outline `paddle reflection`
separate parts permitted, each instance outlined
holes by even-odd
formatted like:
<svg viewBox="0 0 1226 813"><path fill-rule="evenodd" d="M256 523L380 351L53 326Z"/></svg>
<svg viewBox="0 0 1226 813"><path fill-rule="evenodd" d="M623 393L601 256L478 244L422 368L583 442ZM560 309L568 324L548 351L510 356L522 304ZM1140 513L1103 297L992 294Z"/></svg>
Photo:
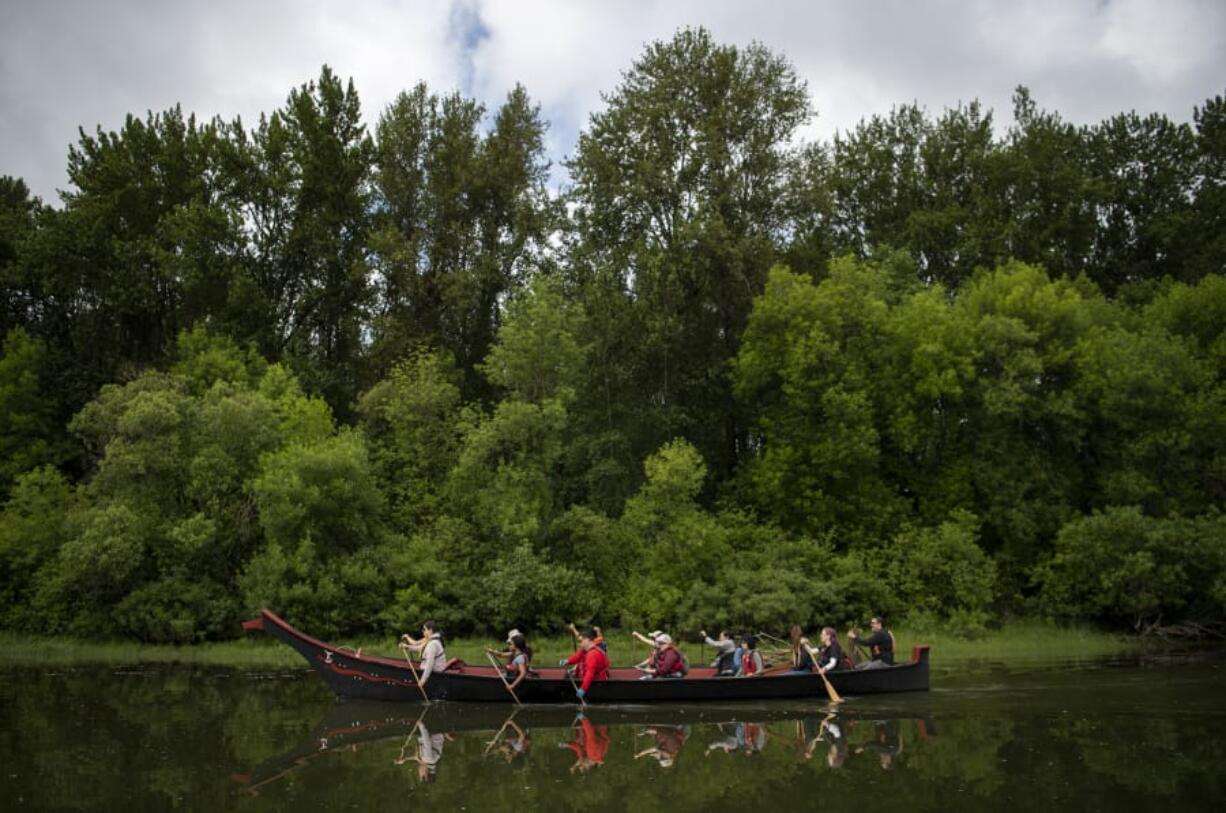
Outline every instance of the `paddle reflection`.
<svg viewBox="0 0 1226 813"><path fill-rule="evenodd" d="M579 714L572 706L520 707L506 715L505 707L435 704L410 716L403 705L349 702L337 704L297 748L266 761L241 777L250 793L294 772L356 770L352 761L317 769L328 753L360 751L376 761L381 748L385 765L412 766L413 785L432 785L438 781L444 750L449 754L447 775L466 782L483 762L495 770L512 765L540 778L570 775L575 778L615 765L614 775L639 769L635 765L652 764L658 769L689 774L707 759L688 763L681 758L686 746L718 761L730 758L729 768L740 763L738 758L769 759L772 764L824 763L829 770L896 770L909 740L928 737L933 725L925 716L875 714L843 707L816 711L802 708L770 707L743 710L734 706L720 708L596 707ZM558 751L569 752L564 763L553 757ZM544 753L532 744L546 742Z"/></svg>
<svg viewBox="0 0 1226 813"><path fill-rule="evenodd" d="M409 734L401 747L399 754L393 761L398 766L414 761L417 766L417 778L424 783L433 782L436 778L439 763L442 759L444 743L455 740L455 735L448 733L431 733L423 721L419 719L416 724L415 731ZM410 751L415 744L415 751Z"/></svg>

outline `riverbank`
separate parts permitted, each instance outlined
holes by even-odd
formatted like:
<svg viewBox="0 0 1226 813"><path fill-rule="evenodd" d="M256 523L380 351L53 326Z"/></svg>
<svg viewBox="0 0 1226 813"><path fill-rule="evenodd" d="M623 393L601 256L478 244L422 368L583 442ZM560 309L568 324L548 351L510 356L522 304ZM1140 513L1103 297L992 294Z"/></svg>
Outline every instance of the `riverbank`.
<svg viewBox="0 0 1226 813"><path fill-rule="evenodd" d="M237 668L253 670L303 667L304 663L295 651L264 636L190 646L146 645L129 642L88 642L0 633L0 666L38 665L64 667L83 665L131 666L165 664ZM1123 655L1141 650L1142 640L1081 627L1061 627L1037 621L1013 621L972 641L938 631L917 632L903 628L895 629L900 661L908 658L913 644L931 644L934 668L956 668L980 661L1017 664L1055 659ZM610 658L617 664L634 664L646 656L646 647L634 642L628 631L609 632ZM487 663L483 648L497 645L493 639L461 638L447 642L448 654L474 664ZM531 638L536 663L552 663L574 651L570 637ZM390 657L400 657L393 640L383 637L336 640L336 644ZM694 665L712 658L712 649L691 639L678 642Z"/></svg>

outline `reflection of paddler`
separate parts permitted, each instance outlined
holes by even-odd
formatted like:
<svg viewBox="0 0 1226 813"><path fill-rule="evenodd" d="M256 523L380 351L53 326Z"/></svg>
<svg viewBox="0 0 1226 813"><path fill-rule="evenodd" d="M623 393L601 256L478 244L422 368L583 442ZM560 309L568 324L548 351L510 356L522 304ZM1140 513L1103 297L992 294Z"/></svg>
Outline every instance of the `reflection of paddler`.
<svg viewBox="0 0 1226 813"><path fill-rule="evenodd" d="M423 782L432 782L436 777L438 765L441 759L444 743L452 736L443 734L431 734L420 719L416 724L418 734L417 745L417 750L415 754L406 756L404 752L407 745L402 746L400 754L394 761L397 766L412 761L418 764L418 779Z"/></svg>
<svg viewBox="0 0 1226 813"><path fill-rule="evenodd" d="M865 745L856 749L857 754L867 750L878 752L880 764L883 770L889 770L893 768L896 760L903 750L903 743L899 724L896 719L875 722L875 734L874 739Z"/></svg>
<svg viewBox="0 0 1226 813"><path fill-rule="evenodd" d="M655 758L662 768L671 767L688 737L688 728L684 726L654 726L641 731L639 736L650 735L655 738L655 745L636 754L635 759L647 756Z"/></svg>
<svg viewBox="0 0 1226 813"><path fill-rule="evenodd" d="M819 742L826 741L829 745L827 756L827 764L832 768L841 768L846 760L848 752L848 745L844 731L835 714L831 713L826 716L820 724L817 735L811 740L805 752L805 759L811 759Z"/></svg>
<svg viewBox="0 0 1226 813"><path fill-rule="evenodd" d="M576 754L576 761L570 768L572 773L576 771L585 773L595 766L603 764L610 742L607 725L595 725L585 717L580 715L574 728L575 739L565 745Z"/></svg>
<svg viewBox="0 0 1226 813"><path fill-rule="evenodd" d="M767 742L767 728L765 724L759 723L747 723L743 723L743 748L747 754L758 753L762 751L765 747Z"/></svg>

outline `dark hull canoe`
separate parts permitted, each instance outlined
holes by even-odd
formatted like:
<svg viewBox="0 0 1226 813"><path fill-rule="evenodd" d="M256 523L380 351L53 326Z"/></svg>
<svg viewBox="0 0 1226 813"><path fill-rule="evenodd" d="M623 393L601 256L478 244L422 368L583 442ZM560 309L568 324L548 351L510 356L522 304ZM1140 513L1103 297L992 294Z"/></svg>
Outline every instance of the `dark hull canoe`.
<svg viewBox="0 0 1226 813"><path fill-rule="evenodd" d="M826 691L819 674L772 673L752 678L718 678L710 667L692 667L686 679L640 680L640 673L632 668L611 668L610 679L593 684L587 696L588 704L677 703L802 698L826 699ZM339 696L371 700L420 701L423 697L407 661L360 654L332 645L302 633L266 609L257 618L243 623L246 629L264 631L297 650ZM926 691L929 687L929 654L927 645L913 648L913 662L878 669L831 672L827 677L840 695L855 696L888 693ZM513 701L498 672L491 666L463 665L432 675L425 688L430 700L500 703ZM574 686L564 670L558 667L537 668L538 675L523 682L515 691L522 703L575 703Z"/></svg>

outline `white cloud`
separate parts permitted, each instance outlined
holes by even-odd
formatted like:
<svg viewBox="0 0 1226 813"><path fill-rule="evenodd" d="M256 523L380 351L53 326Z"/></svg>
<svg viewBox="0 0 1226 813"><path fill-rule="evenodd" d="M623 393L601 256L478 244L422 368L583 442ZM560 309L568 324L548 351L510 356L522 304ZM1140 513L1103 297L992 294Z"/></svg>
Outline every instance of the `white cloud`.
<svg viewBox="0 0 1226 813"><path fill-rule="evenodd" d="M668 38L681 25L706 25L718 40L743 45L755 40L785 54L808 82L818 118L808 132L821 138L901 102L917 101L935 110L977 97L1007 125L1014 86L1028 84L1040 105L1060 111L1068 120L1087 123L1133 108L1188 120L1193 106L1222 91L1226 67L1226 4L1212 0L1018 0L1012 3L884 0L858 4L793 0L753 6L729 0L633 0L629 2L478 0L455 2L304 2L115 3L8 0L0 5L0 173L23 175L44 199L64 184L64 156L78 124L117 127L125 113L164 109L177 101L204 116L242 114L247 122L281 105L290 89L315 76L325 61L343 77L353 76L371 123L396 93L424 79L434 90L462 89L494 108L516 81L524 84L551 124L548 148L555 161L573 151L577 134L649 40Z"/></svg>

